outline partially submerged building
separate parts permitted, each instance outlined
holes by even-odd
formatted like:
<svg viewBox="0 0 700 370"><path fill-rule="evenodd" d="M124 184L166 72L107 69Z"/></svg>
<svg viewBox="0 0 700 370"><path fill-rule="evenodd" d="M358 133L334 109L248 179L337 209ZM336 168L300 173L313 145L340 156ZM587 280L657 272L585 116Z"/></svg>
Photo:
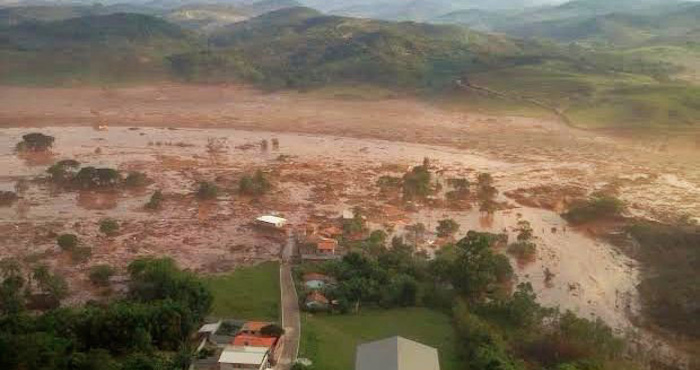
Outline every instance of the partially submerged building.
<svg viewBox="0 0 700 370"><path fill-rule="evenodd" d="M257 218L256 220L256 224L265 227L269 227L279 229L283 228L289 222L284 218L280 217L271 215L265 215Z"/></svg>
<svg viewBox="0 0 700 370"><path fill-rule="evenodd" d="M355 370L438 370L440 369L437 349L422 344L402 337L397 336L389 338L358 345L356 353Z"/></svg>

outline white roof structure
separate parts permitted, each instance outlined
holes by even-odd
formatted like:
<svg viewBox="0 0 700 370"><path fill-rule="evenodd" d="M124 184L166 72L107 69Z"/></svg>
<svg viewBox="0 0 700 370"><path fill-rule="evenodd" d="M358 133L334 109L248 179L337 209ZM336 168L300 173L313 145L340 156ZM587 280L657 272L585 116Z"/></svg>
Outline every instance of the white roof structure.
<svg viewBox="0 0 700 370"><path fill-rule="evenodd" d="M363 344L357 346L355 370L440 370L437 349L397 336L377 341Z"/></svg>
<svg viewBox="0 0 700 370"><path fill-rule="evenodd" d="M263 347L237 346L227 346L222 352L218 361L219 363L234 364L255 365L259 366L264 363L268 354L268 349Z"/></svg>
<svg viewBox="0 0 700 370"><path fill-rule="evenodd" d="M218 321L220 322L214 323L206 324L201 327L198 332L201 333L206 333L215 334L219 329L222 323L222 321Z"/></svg>
<svg viewBox="0 0 700 370"><path fill-rule="evenodd" d="M255 220L258 222L265 224L273 225L277 227L281 227L285 225L287 222L287 220L283 218L275 216L269 215L266 215L259 217Z"/></svg>

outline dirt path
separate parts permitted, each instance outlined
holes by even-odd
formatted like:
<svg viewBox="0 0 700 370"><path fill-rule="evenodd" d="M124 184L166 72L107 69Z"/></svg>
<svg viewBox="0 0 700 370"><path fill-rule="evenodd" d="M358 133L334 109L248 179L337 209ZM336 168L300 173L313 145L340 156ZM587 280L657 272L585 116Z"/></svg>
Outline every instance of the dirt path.
<svg viewBox="0 0 700 370"><path fill-rule="evenodd" d="M291 271L291 259L295 245L293 236L290 236L288 241L282 253L283 257L280 267L280 280L282 315L282 324L285 330L284 340L282 346L282 350L276 369L281 370L285 370L290 369L292 365L296 360L298 352L301 332L300 315L297 295Z"/></svg>

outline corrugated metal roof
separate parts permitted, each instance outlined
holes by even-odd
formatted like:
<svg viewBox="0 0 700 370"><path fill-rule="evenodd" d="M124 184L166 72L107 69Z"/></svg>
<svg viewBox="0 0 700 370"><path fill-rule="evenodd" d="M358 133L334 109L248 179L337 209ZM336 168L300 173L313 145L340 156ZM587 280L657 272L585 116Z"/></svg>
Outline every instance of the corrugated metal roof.
<svg viewBox="0 0 700 370"><path fill-rule="evenodd" d="M355 370L439 370L439 362L437 349L398 336L359 345L357 349L356 358Z"/></svg>
<svg viewBox="0 0 700 370"><path fill-rule="evenodd" d="M227 346L222 352L218 362L220 363L239 364L258 365L262 364L267 355L268 349L261 347L235 346Z"/></svg>
<svg viewBox="0 0 700 370"><path fill-rule="evenodd" d="M279 224L283 224L287 222L287 220L283 218L275 216L269 215L265 215L258 218L257 217L257 221L267 223L278 225Z"/></svg>

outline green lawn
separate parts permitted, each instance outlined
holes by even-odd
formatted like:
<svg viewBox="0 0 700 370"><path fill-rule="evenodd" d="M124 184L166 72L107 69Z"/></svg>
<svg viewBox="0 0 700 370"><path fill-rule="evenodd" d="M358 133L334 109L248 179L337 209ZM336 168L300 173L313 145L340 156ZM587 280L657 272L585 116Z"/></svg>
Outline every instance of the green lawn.
<svg viewBox="0 0 700 370"><path fill-rule="evenodd" d="M378 310L365 310L357 315L344 315L302 314L302 336L299 356L309 358L313 361L316 369L331 370L353 370L356 345L361 343L397 335L438 348L442 370L457 370L464 367L457 358L455 347L455 334L448 316L439 312L423 308L406 308L404 309Z"/></svg>
<svg viewBox="0 0 700 370"><path fill-rule="evenodd" d="M269 321L277 321L279 317L280 292L279 281L279 265L275 262L267 262L256 266L239 268L230 274L205 278L206 285L214 295L214 301L212 311L212 315L219 317L239 319Z"/></svg>

